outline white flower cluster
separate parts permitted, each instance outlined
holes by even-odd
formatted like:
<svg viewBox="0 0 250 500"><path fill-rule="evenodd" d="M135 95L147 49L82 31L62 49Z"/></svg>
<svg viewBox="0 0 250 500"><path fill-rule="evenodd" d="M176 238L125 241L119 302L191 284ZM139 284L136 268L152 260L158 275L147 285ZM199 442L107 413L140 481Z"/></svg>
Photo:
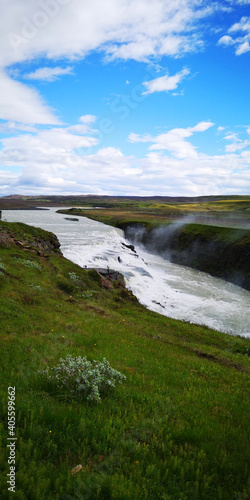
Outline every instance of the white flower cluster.
<svg viewBox="0 0 250 500"><path fill-rule="evenodd" d="M73 272L69 272L68 275L71 281L75 282L80 280L80 277Z"/></svg>
<svg viewBox="0 0 250 500"><path fill-rule="evenodd" d="M26 260L27 259L17 258L15 256L14 260L23 265L26 267L33 268L37 268L35 269L41 270L42 268L36 261Z"/></svg>
<svg viewBox="0 0 250 500"><path fill-rule="evenodd" d="M101 393L105 392L116 385L117 382L120 383L124 380L126 380L126 376L111 367L109 363L104 357L102 361L93 360L93 362L89 361L86 357L72 357L71 355L67 355L65 359L61 358L57 366L51 368L47 367L44 371L38 371L45 379L56 382L56 383L59 388L63 387L68 389L70 393L80 395L83 393L87 394L87 400L99 403L101 400Z"/></svg>

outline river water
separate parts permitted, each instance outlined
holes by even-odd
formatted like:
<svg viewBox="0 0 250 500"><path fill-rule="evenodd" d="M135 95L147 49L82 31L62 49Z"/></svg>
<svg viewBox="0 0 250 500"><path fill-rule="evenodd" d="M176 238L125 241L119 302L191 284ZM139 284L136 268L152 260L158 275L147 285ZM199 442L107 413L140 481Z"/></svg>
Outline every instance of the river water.
<svg viewBox="0 0 250 500"><path fill-rule="evenodd" d="M109 267L120 272L124 275L127 286L144 306L152 310L169 317L211 327L216 330L231 334L250 338L250 292L225 281L193 269L168 262L159 256L151 254L139 247L135 247L136 253L125 246L129 242L123 238L123 231L80 216L78 222L66 220L67 215L55 213L59 208L52 208L48 210L3 210L2 219L11 222L23 222L53 232L58 237L63 255L68 259L81 266L105 268Z"/></svg>

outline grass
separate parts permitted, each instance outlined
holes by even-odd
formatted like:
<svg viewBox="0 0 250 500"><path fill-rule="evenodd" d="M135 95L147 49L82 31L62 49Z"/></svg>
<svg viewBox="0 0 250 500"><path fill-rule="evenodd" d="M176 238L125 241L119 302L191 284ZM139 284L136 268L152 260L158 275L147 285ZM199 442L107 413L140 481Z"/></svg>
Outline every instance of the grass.
<svg viewBox="0 0 250 500"><path fill-rule="evenodd" d="M94 272L90 273L63 258L56 249L48 254L46 239L49 235L43 232L44 252L40 246L39 255L32 244L32 229L22 225L22 241L28 248L16 243L14 235L20 225L8 224L10 241L5 238L0 247L1 270L0 283L1 338L0 343L1 373L0 407L1 417L1 476L0 480L1 500L10 498L6 486L6 475L9 471L7 443L7 390L9 386L16 386L16 492L14 496L18 500L129 499L196 500L247 500L249 492L248 402L247 395L249 375L249 340L216 332L204 327L170 319L147 310L125 289L116 284L110 289L103 287L100 277ZM112 366L126 375L127 381L118 386L97 405L80 401L58 390L51 391L36 372L57 364L60 358L69 355L101 360L106 357ZM73 475L71 470L80 464L83 468ZM25 266L21 261L37 263ZM7 228L1 224L2 234Z"/></svg>

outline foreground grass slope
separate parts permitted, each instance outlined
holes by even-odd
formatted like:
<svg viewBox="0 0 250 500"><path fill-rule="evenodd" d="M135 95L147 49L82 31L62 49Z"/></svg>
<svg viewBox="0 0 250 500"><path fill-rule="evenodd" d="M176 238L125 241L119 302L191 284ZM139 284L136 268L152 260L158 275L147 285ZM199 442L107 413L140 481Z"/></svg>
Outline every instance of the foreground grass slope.
<svg viewBox="0 0 250 500"><path fill-rule="evenodd" d="M0 342L1 374L0 404L1 420L0 490L2 500L14 497L18 500L127 499L198 499L247 500L249 492L249 479L248 412L247 385L249 378L248 340L215 332L207 328L169 319L147 310L123 287L103 281L95 271L88 272L61 257L56 240L51 234L20 224L0 224L0 292L1 338ZM127 376L127 381L116 388L98 405L68 397L66 393L54 390L42 381L37 371L57 364L59 359L67 354L99 360L106 356L112 366ZM16 386L16 493L8 496L6 478L9 471L7 445L7 390L9 386ZM79 464L83 465L80 472L72 474L71 469Z"/></svg>

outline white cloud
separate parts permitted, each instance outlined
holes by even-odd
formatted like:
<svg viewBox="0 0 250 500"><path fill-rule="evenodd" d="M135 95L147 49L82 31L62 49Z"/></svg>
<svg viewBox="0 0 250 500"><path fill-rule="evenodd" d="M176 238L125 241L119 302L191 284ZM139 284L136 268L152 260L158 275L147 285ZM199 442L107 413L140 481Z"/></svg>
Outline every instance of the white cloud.
<svg viewBox="0 0 250 500"><path fill-rule="evenodd" d="M139 159L124 155L120 149L113 147L101 147L97 152L89 151L88 146L96 143L95 137L91 137L92 129L85 130L85 135L76 134L72 127L53 128L45 131L37 130L36 134L21 134L17 137L10 137L2 140L3 148L0 152L0 162L6 170L0 172L1 194L15 193L32 194L70 194L79 193L156 195L197 195L246 193L249 187L250 177L250 151L238 151L212 156L201 154L186 140L196 132L206 130L213 124L210 122L201 122L195 126L184 129L175 129L154 138L148 135L141 137L135 134L130 136L133 142L143 141L164 146L162 150L150 149L146 157ZM175 141L171 156L164 154L164 149L170 150L171 140ZM14 164L20 172L11 174L7 169ZM80 125L92 125L83 123L86 118L82 117ZM90 118L86 117L87 122L91 122Z"/></svg>
<svg viewBox="0 0 250 500"><path fill-rule="evenodd" d="M241 55L245 53L250 51L250 48L249 41L247 40L245 41L239 45L239 46L236 50L236 55Z"/></svg>
<svg viewBox="0 0 250 500"><path fill-rule="evenodd" d="M190 142L186 141L187 138L192 136L196 132L203 132L207 130L214 125L211 121L204 122L199 123L193 127L173 129L166 133L161 134L155 137L148 135L140 136L133 133L129 135L129 142L151 142L153 143L149 148L150 151L155 150L165 150L169 151L172 155L178 158L188 158L192 157L194 158L198 156L196 149Z"/></svg>
<svg viewBox="0 0 250 500"><path fill-rule="evenodd" d="M228 31L229 33L233 33L239 31L245 31L249 32L250 30L250 17L242 17L240 21L241 22L236 23L233 25L231 27Z"/></svg>
<svg viewBox="0 0 250 500"><path fill-rule="evenodd" d="M93 51L100 50L110 59L133 59L137 61L147 61L167 55L176 56L199 49L203 43L199 22L213 13L215 6L204 7L203 3L196 0L154 0L107 0L105 2L98 0L26 0L22 2L18 0L5 0L0 19L0 72L4 75L4 69L14 64L41 57L51 60L63 59L68 60L81 59ZM18 82L9 78L10 89L14 91L15 102L8 113L5 103L0 103L0 119L13 119L27 123L57 123L56 118L36 92ZM71 65L64 68L57 66L53 68L46 66L28 74L27 78L34 80L39 79L51 81L58 77L71 72ZM169 77L168 85L175 87L174 81ZM22 111L27 102L27 115ZM27 96L31 97L29 106Z"/></svg>
<svg viewBox="0 0 250 500"><path fill-rule="evenodd" d="M96 120L96 116L88 114L88 115L81 116L79 119L80 122L86 124L94 123Z"/></svg>
<svg viewBox="0 0 250 500"><path fill-rule="evenodd" d="M103 3L98 0L71 0L27 0L23 3L18 0L8 0L2 12L0 23L3 45L2 64L5 65L35 57L42 54L49 58L71 57L82 57L91 51L100 48L110 56L126 59L144 60L156 55L179 55L184 52L191 51L201 44L199 20L212 14L218 6L203 7L204 3L193 0L157 0L153 2L149 0L107 0Z"/></svg>
<svg viewBox="0 0 250 500"><path fill-rule="evenodd" d="M141 136L137 135L139 134L131 133L128 138L128 141L132 143L141 142L146 142L144 143L152 142L154 139L149 135Z"/></svg>
<svg viewBox="0 0 250 500"><path fill-rule="evenodd" d="M206 123L205 121L198 123L196 126L186 130L190 130L193 134L193 132L203 132L207 130L213 126L215 124L209 121L208 121Z"/></svg>
<svg viewBox="0 0 250 500"><path fill-rule="evenodd" d="M246 148L250 145L250 141L246 139L244 140L240 139L238 135L238 134L231 132L223 138L225 139L223 140L232 141L231 143L225 146L225 151L229 153L233 153L237 151L242 150Z"/></svg>
<svg viewBox="0 0 250 500"><path fill-rule="evenodd" d="M223 138L225 139L223 140L233 140L234 142L238 142L241 140L237 137L239 136L235 133L231 132Z"/></svg>
<svg viewBox="0 0 250 500"><path fill-rule="evenodd" d="M68 74L72 74L73 68L72 66L68 66L64 68L60 67L56 66L58 67L46 67L40 68L28 74L24 75L24 78L34 80L36 80L55 81L59 76Z"/></svg>
<svg viewBox="0 0 250 500"><path fill-rule="evenodd" d="M244 149L250 145L250 141L244 140L246 141L237 142L230 144L225 147L225 151L228 152L235 152Z"/></svg>
<svg viewBox="0 0 250 500"><path fill-rule="evenodd" d="M23 123L19 123L14 121L7 121L9 122L5 122L0 125L0 133L6 133L8 134L20 131L31 132L36 132L37 130L37 128L33 125L28 125Z"/></svg>
<svg viewBox="0 0 250 500"><path fill-rule="evenodd" d="M56 117L53 112L43 101L36 90L30 87L24 85L18 81L11 79L5 72L0 70L0 119L5 120L11 120L31 124L59 124L59 121Z"/></svg>
<svg viewBox="0 0 250 500"><path fill-rule="evenodd" d="M226 46L232 45L235 46L235 53L237 56L241 55L250 51L250 17L245 17L240 18L242 19L239 22L234 24L229 28L228 33L233 34L240 33L240 35L233 39L232 36L226 35L223 36L219 39L218 44Z"/></svg>
<svg viewBox="0 0 250 500"><path fill-rule="evenodd" d="M228 46L230 45L234 45L235 42L233 41L235 40L231 39L233 38L227 35L222 36L219 40L218 43L218 44Z"/></svg>
<svg viewBox="0 0 250 500"><path fill-rule="evenodd" d="M146 91L142 93L144 94L143 95L153 94L151 93L164 91L167 92L176 89L184 77L190 74L190 72L188 69L184 68L183 70L179 72L172 76L164 75L166 76L159 77L150 81L144 82L143 81L143 85L146 89Z"/></svg>

